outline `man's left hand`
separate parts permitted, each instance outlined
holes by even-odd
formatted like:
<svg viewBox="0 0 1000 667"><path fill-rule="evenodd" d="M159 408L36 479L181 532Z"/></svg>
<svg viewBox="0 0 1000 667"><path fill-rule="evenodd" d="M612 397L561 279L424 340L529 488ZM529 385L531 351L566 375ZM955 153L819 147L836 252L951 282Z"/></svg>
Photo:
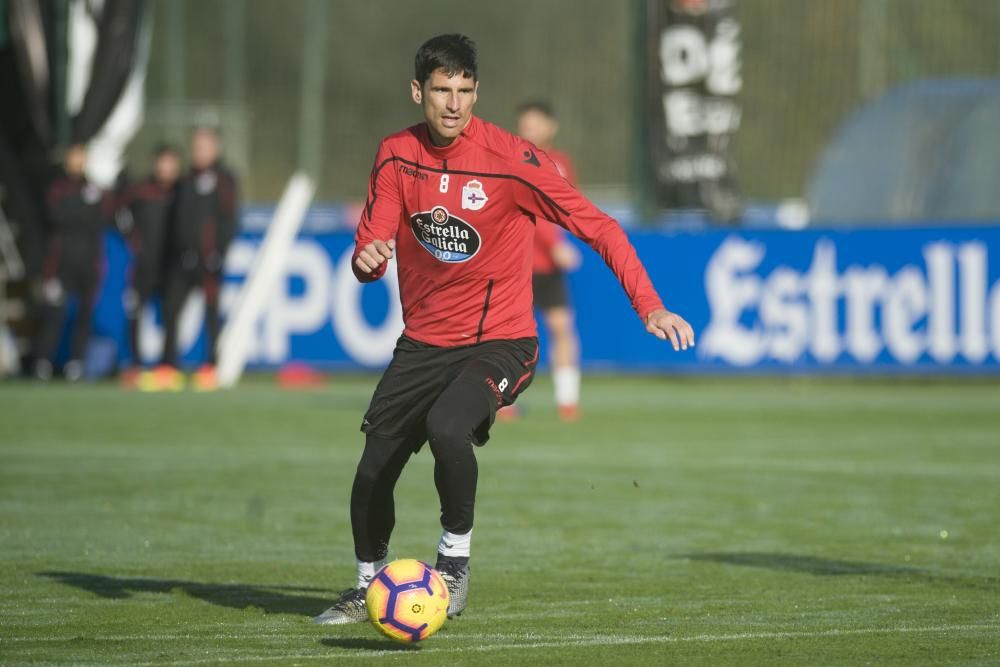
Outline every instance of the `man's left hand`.
<svg viewBox="0 0 1000 667"><path fill-rule="evenodd" d="M646 330L662 340L670 340L675 351L685 350L690 346L695 346L693 327L679 315L664 309L658 309L649 313L646 319Z"/></svg>

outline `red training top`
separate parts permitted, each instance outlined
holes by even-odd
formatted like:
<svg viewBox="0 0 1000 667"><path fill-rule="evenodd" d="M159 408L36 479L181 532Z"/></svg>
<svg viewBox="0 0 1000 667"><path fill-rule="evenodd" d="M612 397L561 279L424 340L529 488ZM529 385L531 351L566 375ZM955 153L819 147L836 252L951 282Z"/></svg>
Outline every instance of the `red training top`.
<svg viewBox="0 0 1000 667"><path fill-rule="evenodd" d="M405 336L434 346L458 346L489 340L536 336L531 283L532 249L535 218L555 221L591 246L615 273L643 322L651 311L664 307L620 224L595 207L560 175L550 158L531 143L474 116L455 142L443 148L432 145L426 124L416 125L381 140L370 180L368 198L357 229L354 259L371 241L396 239L396 254ZM375 281L385 273L386 263L368 275L351 263L361 282Z"/></svg>
<svg viewBox="0 0 1000 667"><path fill-rule="evenodd" d="M548 221L538 220L536 224L534 249L533 270L534 274L550 274L556 272L558 268L553 260L552 253L553 248L564 241L562 228ZM575 169L569 155L552 147L545 152L551 159L559 173L574 187L578 185Z"/></svg>

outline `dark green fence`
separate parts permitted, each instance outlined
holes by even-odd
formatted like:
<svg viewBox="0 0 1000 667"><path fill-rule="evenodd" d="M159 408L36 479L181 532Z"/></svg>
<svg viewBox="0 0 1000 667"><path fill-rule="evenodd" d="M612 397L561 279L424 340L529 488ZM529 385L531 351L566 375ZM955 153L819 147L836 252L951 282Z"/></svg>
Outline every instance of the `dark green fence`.
<svg viewBox="0 0 1000 667"><path fill-rule="evenodd" d="M418 120L417 109L407 100L413 53L426 36L460 30L478 41L481 53L480 115L511 128L518 100L541 96L551 99L563 121L559 143L576 158L584 187L607 198L631 197L635 180L635 90L641 0L419 0L156 0L153 4L154 38L148 83L148 123L131 150L136 162L158 138L181 140L194 122L218 122L223 126L230 156L244 173L248 193L255 201L276 199L296 164L319 174L321 200L362 198L377 138ZM743 45L743 124L735 144L742 186L749 199L770 200L801 195L818 154L840 121L860 104L899 82L930 76L1000 74L1000 1L980 0L736 0Z"/></svg>

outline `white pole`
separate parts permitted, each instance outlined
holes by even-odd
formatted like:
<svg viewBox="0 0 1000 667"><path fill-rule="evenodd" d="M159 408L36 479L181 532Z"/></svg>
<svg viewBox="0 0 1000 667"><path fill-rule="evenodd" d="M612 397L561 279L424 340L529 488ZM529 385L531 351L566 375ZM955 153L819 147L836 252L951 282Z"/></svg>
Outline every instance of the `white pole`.
<svg viewBox="0 0 1000 667"><path fill-rule="evenodd" d="M290 180L281 198L269 227L237 296L219 340L219 359L217 375L220 386L227 388L233 387L238 381L245 367L256 324L266 304L276 289L284 283L287 257L315 191L314 183L304 172L297 172Z"/></svg>

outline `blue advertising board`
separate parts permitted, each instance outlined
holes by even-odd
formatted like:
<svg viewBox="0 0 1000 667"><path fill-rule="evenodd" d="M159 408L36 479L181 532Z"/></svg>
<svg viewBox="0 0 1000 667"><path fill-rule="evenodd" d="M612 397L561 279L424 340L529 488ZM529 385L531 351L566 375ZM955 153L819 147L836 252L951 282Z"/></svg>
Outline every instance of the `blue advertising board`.
<svg viewBox="0 0 1000 667"><path fill-rule="evenodd" d="M640 372L893 373L995 373L1000 371L1000 227L949 227L937 228L782 231L631 232L631 238L669 308L682 314L694 325L699 341L694 349L678 353L646 333L614 277L595 253L584 250L582 267L570 276L571 294L577 312L584 368ZM293 360L338 369L380 368L387 363L402 326L393 266L383 280L362 287L350 272L351 234L344 231L302 233L293 246L284 283L276 289L257 327L251 360L253 367L272 368ZM122 343L125 326L120 304L127 255L121 242L109 236L107 273L94 331ZM224 312L230 305L260 243L260 233L244 233L234 244L228 256L222 300ZM192 297L182 319L180 340L189 364L203 356L199 296ZM154 361L163 338L152 308L143 319L143 357Z"/></svg>

